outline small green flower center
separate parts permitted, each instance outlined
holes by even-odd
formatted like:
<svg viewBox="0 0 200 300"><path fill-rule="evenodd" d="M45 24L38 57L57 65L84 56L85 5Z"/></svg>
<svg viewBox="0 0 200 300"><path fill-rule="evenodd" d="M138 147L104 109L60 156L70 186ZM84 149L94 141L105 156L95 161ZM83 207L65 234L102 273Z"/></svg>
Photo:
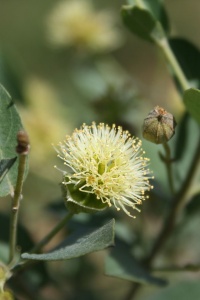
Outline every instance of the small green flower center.
<svg viewBox="0 0 200 300"><path fill-rule="evenodd" d="M100 163L98 165L98 172L101 176L105 171L105 165L106 164Z"/></svg>
<svg viewBox="0 0 200 300"><path fill-rule="evenodd" d="M102 175L106 172L110 172L110 171L115 165L115 164L114 160L111 160L106 163L99 163L98 166L98 172L101 176Z"/></svg>

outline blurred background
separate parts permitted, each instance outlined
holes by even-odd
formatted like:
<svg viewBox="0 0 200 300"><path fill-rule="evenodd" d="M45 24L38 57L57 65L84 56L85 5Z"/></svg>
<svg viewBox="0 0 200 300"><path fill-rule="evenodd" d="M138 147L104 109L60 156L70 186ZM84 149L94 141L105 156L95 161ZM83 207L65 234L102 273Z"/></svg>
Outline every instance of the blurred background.
<svg viewBox="0 0 200 300"><path fill-rule="evenodd" d="M177 121L181 120L184 110L181 99L171 78L163 56L156 47L132 35L123 25L120 14L121 6L126 2L118 0L113 1L97 0L68 0L62 1L48 0L36 1L18 0L0 0L0 81L11 94L19 111L25 128L29 134L31 143L30 164L30 172L24 187L24 197L21 209L21 221L28 229L35 241L39 240L51 229L60 217L55 203L60 203L61 195L60 187L61 173L55 169L53 165L59 165L53 145L64 139L66 134L71 134L74 129L85 123L89 124L93 121L121 125L133 134L142 138L142 129L143 120L151 109L156 105L162 106L174 115ZM42 293L49 299L112 299L122 299L130 283L125 281L104 277L102 264L104 253L102 252L81 260L77 259L65 263L51 263L48 267L53 279L58 275L60 291L55 287L48 285L43 288ZM165 0L164 4L170 21L170 36L185 38L200 48L199 25L200 2L193 0ZM168 193L165 170L158 157L159 146L143 141L147 156L151 158L151 164L156 180L156 191L163 190ZM134 224L125 216L124 220L132 234L147 225L148 229L144 234L149 238L155 235L155 223L158 230L161 221L151 216L142 223L144 216L140 214ZM67 291L73 293L73 280L79 280L84 293L66 298L62 295ZM0 201L1 211L8 211L11 205L9 201ZM46 249L50 248L56 243L55 239ZM152 204L145 203L147 211ZM193 123L194 131L198 131ZM91 279L91 273L96 275Z"/></svg>

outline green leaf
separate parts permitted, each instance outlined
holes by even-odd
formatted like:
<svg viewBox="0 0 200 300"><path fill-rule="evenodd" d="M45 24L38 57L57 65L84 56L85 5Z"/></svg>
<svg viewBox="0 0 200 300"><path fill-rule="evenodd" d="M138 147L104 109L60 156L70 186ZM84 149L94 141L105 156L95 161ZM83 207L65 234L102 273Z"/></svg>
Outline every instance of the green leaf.
<svg viewBox="0 0 200 300"><path fill-rule="evenodd" d="M200 51L190 42L181 38L171 38L173 39L169 39L169 43L184 73L189 80L193 80L196 79L200 80Z"/></svg>
<svg viewBox="0 0 200 300"><path fill-rule="evenodd" d="M159 21L164 29L167 34L169 31L169 23L168 19L167 14L163 5L163 0L143 0L146 6L153 15L155 19Z"/></svg>
<svg viewBox="0 0 200 300"><path fill-rule="evenodd" d="M71 212L76 213L84 212L87 213L93 213L101 211L108 207L107 203L104 203L96 198L96 195L92 193L87 193L80 191L78 187L77 186L76 188L74 184L68 184L67 186L63 187L63 190L65 201L66 206Z"/></svg>
<svg viewBox="0 0 200 300"><path fill-rule="evenodd" d="M1 84L0 86L0 160L9 160L16 156L16 152L15 150L17 142L16 143L16 138L18 131L23 129L23 127L19 115L11 98L11 97ZM0 190L0 196L5 196L8 194L13 192L14 187L16 183L18 170L18 163L15 163L9 171L4 178L1 183Z"/></svg>
<svg viewBox="0 0 200 300"><path fill-rule="evenodd" d="M164 37L165 35L161 25L147 8L142 8L135 5L131 6L132 5L127 5L122 7L122 18L124 23L129 29L132 32L141 38L151 42L155 42L155 39L160 39Z"/></svg>
<svg viewBox="0 0 200 300"><path fill-rule="evenodd" d="M46 260L50 261L61 260L65 260L70 259L84 255L92 252L101 250L114 245L114 225L115 221L113 219L103 226L95 230L91 231L80 232L71 235L66 241L65 245L60 246L55 250L51 252L44 254L33 254L23 253L21 257L24 259L39 260Z"/></svg>
<svg viewBox="0 0 200 300"><path fill-rule="evenodd" d="M200 123L200 90L194 89L195 88L191 88L185 91L183 100L188 111L195 120L199 123Z"/></svg>
<svg viewBox="0 0 200 300"><path fill-rule="evenodd" d="M105 274L109 276L115 277L130 281L145 284L166 285L166 281L162 279L154 277L137 262L134 257L130 254L128 248L121 244L116 244L116 246L106 258L105 265Z"/></svg>
<svg viewBox="0 0 200 300"><path fill-rule="evenodd" d="M18 157L13 157L15 158L7 159L2 159L0 162L0 183L1 183L3 179L9 170L15 162L17 158Z"/></svg>
<svg viewBox="0 0 200 300"><path fill-rule="evenodd" d="M200 287L199 280L191 281L187 280L189 281L180 282L176 284L174 284L168 287L161 290L157 293L155 295L155 293L151 296L144 299L148 300L175 300L182 299L180 300L196 299L194 300L199 299L200 291Z"/></svg>

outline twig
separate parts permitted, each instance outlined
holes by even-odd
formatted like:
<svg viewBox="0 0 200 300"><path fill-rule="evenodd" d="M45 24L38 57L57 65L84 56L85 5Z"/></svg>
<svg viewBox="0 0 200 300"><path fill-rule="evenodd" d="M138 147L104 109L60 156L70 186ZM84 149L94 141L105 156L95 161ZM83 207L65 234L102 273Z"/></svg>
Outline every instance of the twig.
<svg viewBox="0 0 200 300"><path fill-rule="evenodd" d="M23 180L27 156L22 154L20 155L19 156L18 175L18 176L13 198L12 201L11 219L10 228L10 245L9 249L10 249L9 258L9 262L10 264L13 260L15 255L17 238L17 226L18 218L20 203L22 188L23 184Z"/></svg>
<svg viewBox="0 0 200 300"><path fill-rule="evenodd" d="M165 150L166 155L163 159L162 157L164 163L166 164L167 173L170 189L172 194L174 195L175 193L174 183L173 179L172 170L172 163L173 161L171 157L171 153L170 148L167 142L166 142L162 144L164 145L163 146Z"/></svg>
<svg viewBox="0 0 200 300"><path fill-rule="evenodd" d="M184 91L190 88L190 86L175 56L169 45L167 38L162 38L164 39L156 39L154 40L157 46L161 49L165 56L174 73L180 84L183 90Z"/></svg>

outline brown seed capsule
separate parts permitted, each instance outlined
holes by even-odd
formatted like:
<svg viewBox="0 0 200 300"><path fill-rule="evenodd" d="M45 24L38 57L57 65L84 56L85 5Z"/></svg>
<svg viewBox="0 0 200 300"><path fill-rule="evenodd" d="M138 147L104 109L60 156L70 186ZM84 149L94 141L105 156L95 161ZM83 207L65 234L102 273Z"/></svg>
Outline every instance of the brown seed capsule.
<svg viewBox="0 0 200 300"><path fill-rule="evenodd" d="M143 136L145 139L157 144L161 144L166 142L170 140L173 136L175 132L176 121L175 120L173 115L162 108L163 107L156 106L148 115L144 120L143 129Z"/></svg>
<svg viewBox="0 0 200 300"><path fill-rule="evenodd" d="M29 139L28 135L24 130L23 132L22 130L18 132L17 137L17 141L18 143L16 148L16 152L19 154L25 155L28 154L30 147Z"/></svg>

